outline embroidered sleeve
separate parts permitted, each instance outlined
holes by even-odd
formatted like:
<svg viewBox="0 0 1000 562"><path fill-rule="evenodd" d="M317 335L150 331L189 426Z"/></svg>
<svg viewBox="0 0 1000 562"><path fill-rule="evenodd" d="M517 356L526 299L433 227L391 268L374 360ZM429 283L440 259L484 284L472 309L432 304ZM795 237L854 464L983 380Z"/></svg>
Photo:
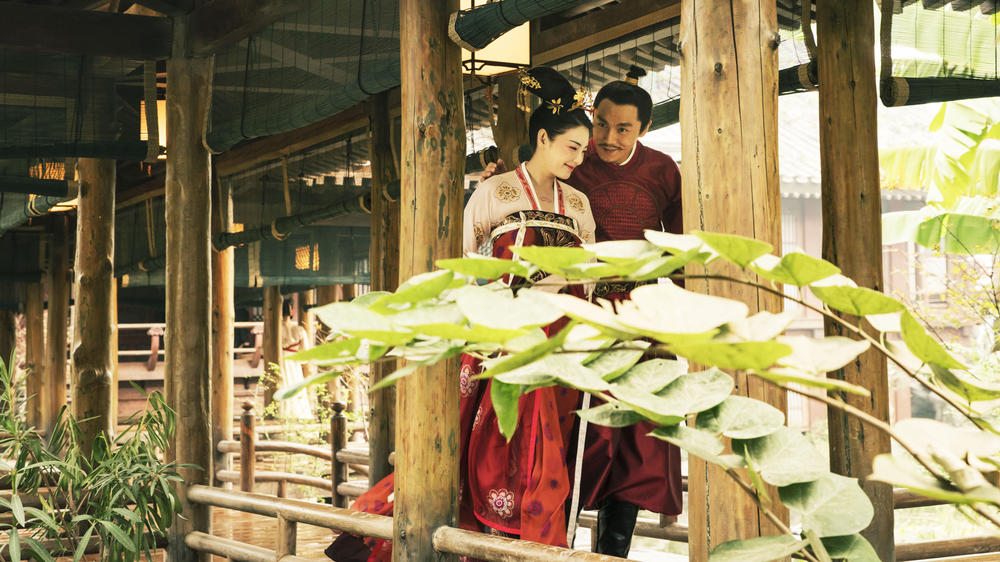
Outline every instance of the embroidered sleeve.
<svg viewBox="0 0 1000 562"><path fill-rule="evenodd" d="M578 225L580 238L586 243L592 243L596 242L595 234L596 228L595 220L587 197L581 193L577 192L570 195L567 201L568 207L579 213ZM577 208L574 204L574 197L576 200L576 204L580 206Z"/></svg>
<svg viewBox="0 0 1000 562"><path fill-rule="evenodd" d="M485 242L490 230L490 197L489 193L495 186L494 182L483 182L478 185L465 208L463 220L463 253L476 253Z"/></svg>

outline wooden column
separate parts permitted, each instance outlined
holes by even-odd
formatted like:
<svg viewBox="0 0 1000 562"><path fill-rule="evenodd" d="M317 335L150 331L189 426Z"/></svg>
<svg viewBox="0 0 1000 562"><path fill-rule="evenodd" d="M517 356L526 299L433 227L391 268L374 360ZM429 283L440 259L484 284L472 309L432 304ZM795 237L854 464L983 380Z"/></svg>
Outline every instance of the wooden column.
<svg viewBox="0 0 1000 562"><path fill-rule="evenodd" d="M777 58L778 32L775 3L768 0L683 0L681 18L682 81L683 199L685 231L702 230L742 235L770 242L780 252L780 202L777 149ZM690 559L707 560L710 549L724 541L776 533L748 497L719 468L692 457L689 467L689 497ZM744 301L753 310L780 310L781 302L770 295L745 287L716 282L688 281L686 288ZM785 411L785 395L771 385L735 372L736 393L765 401Z"/></svg>
<svg viewBox="0 0 1000 562"><path fill-rule="evenodd" d="M817 29L822 191L823 227L823 257L839 266L844 274L863 287L883 290L879 167L877 153L877 96L874 53L874 17L871 4L857 0L820 0L817 4ZM831 468L834 472L860 478L862 487L871 498L875 509L872 525L863 532L882 560L894 560L893 524L894 520L892 490L890 485L865 481L876 455L890 452L890 440L887 435L860 424L857 419L828 408ZM843 395L847 402L885 421L889 420L887 367L884 358L874 351L868 351L842 370L828 375L865 387L871 391L871 398ZM843 335L835 324L826 323L825 330L828 335Z"/></svg>
<svg viewBox="0 0 1000 562"><path fill-rule="evenodd" d="M26 409L28 425L38 428L42 427L42 412L39 404L42 399L43 389L45 381L45 340L43 296L43 286L41 282L35 282L25 285L25 308L26 330L25 337L26 351L25 361L28 372L26 383L26 393L29 400Z"/></svg>
<svg viewBox="0 0 1000 562"><path fill-rule="evenodd" d="M110 418L112 426L116 431L118 422L119 408L118 400L119 394L119 390L118 385L119 381L118 340L118 279L112 278L112 290L110 302L111 334L111 366L110 407Z"/></svg>
<svg viewBox="0 0 1000 562"><path fill-rule="evenodd" d="M10 310L0 310L0 354L5 364L9 363L15 349L16 342L15 317L15 312ZM10 369L11 365L6 365Z"/></svg>
<svg viewBox="0 0 1000 562"><path fill-rule="evenodd" d="M68 218L64 215L53 216L50 249L50 261L47 278L48 288L48 318L46 352L45 380L39 405L41 412L41 427L50 431L59 412L66 404L67 329L69 306L69 279L70 241L68 237Z"/></svg>
<svg viewBox="0 0 1000 562"><path fill-rule="evenodd" d="M231 469L230 455L219 453L217 446L219 441L232 439L234 397L233 374L234 320L235 315L234 294L234 249L230 247L220 251L211 250L212 270L212 300L211 407L212 449L214 456L215 472ZM232 225L232 199L229 185L216 180L212 190L212 234L231 230ZM217 481L215 485L223 484Z"/></svg>
<svg viewBox="0 0 1000 562"><path fill-rule="evenodd" d="M493 137L508 171L519 165L518 151L521 146L529 142L528 125L527 115L516 104L519 81L517 72L499 76L496 81L493 97L498 106L496 123L492 124Z"/></svg>
<svg viewBox="0 0 1000 562"><path fill-rule="evenodd" d="M263 409L273 402L276 389L281 383L281 337L282 315L282 298L279 286L267 286L262 289L264 293L263 308L263 324L264 330L262 351L263 367L268 376L270 381L264 391L263 400ZM265 417L274 417L269 414Z"/></svg>
<svg viewBox="0 0 1000 562"><path fill-rule="evenodd" d="M83 449L88 452L98 433L112 434L114 430L111 405L113 377L113 354L116 350L115 333L112 317L115 189L115 160L82 158L77 163L80 185L77 213L75 276L77 291L76 311L71 358L71 369L72 414L80 422Z"/></svg>
<svg viewBox="0 0 1000 562"><path fill-rule="evenodd" d="M211 204L211 171L210 156L202 142L209 107L213 65L211 58L190 58L185 56L186 31L183 18L174 18L174 55L167 62L167 144L169 148L166 171L166 299L165 384L169 403L176 410L178 421L172 456L176 462L201 467L180 470L185 482L177 487L181 502L182 515L176 516L170 530L167 556L172 562L209 561L210 555L192 550L184 544L184 537L191 531L211 532L210 508L188 502L186 492L188 486L198 484L210 485L214 473L211 425L211 381L212 313L210 226Z"/></svg>
<svg viewBox="0 0 1000 562"><path fill-rule="evenodd" d="M447 36L449 15L459 8L458 1L400 0L401 97L402 101L400 281L434 268L435 260L461 255L465 137L460 50ZM459 395L457 360L415 371L397 385L397 418L407 422L397 424L393 560L400 561L455 560L453 556L436 554L430 536L437 527L458 524L458 427Z"/></svg>
<svg viewBox="0 0 1000 562"><path fill-rule="evenodd" d="M388 92L373 96L370 100L370 154L372 174L371 244L370 251L371 289L375 291L395 291L399 283L399 201L390 201L386 193L386 186L398 178L398 163L393 156L391 141L392 134L388 103ZM388 458L394 447L395 387L390 387L370 394L370 465L369 482L373 486L393 470ZM371 384L373 385L393 372L397 366L395 361L371 364Z"/></svg>
<svg viewBox="0 0 1000 562"><path fill-rule="evenodd" d="M325 285L319 286L315 289L317 306L321 306L339 301L340 297L340 285ZM342 389L342 384L339 377L335 379L327 382L328 403L324 405L331 407L335 402L345 402Z"/></svg>

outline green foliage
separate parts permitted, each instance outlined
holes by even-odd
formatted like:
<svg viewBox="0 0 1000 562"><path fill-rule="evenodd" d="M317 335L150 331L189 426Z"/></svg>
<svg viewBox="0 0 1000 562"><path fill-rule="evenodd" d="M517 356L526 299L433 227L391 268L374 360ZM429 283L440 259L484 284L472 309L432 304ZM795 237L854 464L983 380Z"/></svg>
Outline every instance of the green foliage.
<svg viewBox="0 0 1000 562"><path fill-rule="evenodd" d="M948 397L964 397L969 404L1000 398L1000 387L978 381L922 328L899 300L856 285L829 262L800 254L773 256L769 245L742 237L701 232L684 236L647 231L646 240L595 244L580 248L519 248L516 261L470 258L439 262L447 272L421 275L396 292L318 308L316 313L341 341L311 350L308 359L360 365L382 355L406 358L405 365L380 384L388 385L424 366L468 353L485 360L481 378L493 381L490 394L502 434L509 439L516 429L520 397L535 389L558 384L596 394L604 403L577 413L591 423L618 427L644 421L656 426L650 434L720 466L765 508L779 501L802 519L802 532L727 543L712 553L712 560L768 560L806 549L817 559L873 560L872 548L857 533L869 523L874 510L855 480L831 474L824 458L800 432L785 427L782 412L758 400L733 395L734 377L720 369L735 369L799 392L813 391L825 399L827 389L867 395L870 390L827 376L873 349L906 366L906 361L885 348L886 337L901 338L910 352L934 371L934 378L903 367L908 375ZM790 299L840 323L853 338L783 336L793 315L763 312L752 315L745 303L691 291L672 284L647 284L632 290L630 299L613 305L540 290L529 281L516 288L497 282L481 285L469 278L541 272L583 282L627 280L674 272L693 264L706 264L690 275L775 292L774 282L807 287L821 301ZM942 435L940 428L923 428L929 435L954 441L955 447L924 450L913 432L892 437L919 451L925 474L898 467L892 456L877 460L874 478L959 503L1000 504L1000 491L985 482L982 473L1000 463L1000 445L968 445L979 440ZM571 321L547 338L541 328L567 316ZM954 401L959 410L985 426L987 418ZM874 338L858 325L862 317L881 333ZM677 359L647 358L672 353ZM829 406L846 408L834 397ZM767 485L778 487L778 495L767 491Z"/></svg>
<svg viewBox="0 0 1000 562"><path fill-rule="evenodd" d="M59 553L72 552L74 561L81 560L91 537L99 537L103 560L132 561L143 557L152 560L156 537L163 537L180 509L180 501L173 487L184 480L177 470L187 467L161 461L176 426L175 415L159 393L147 394L147 408L131 417L127 429L110 440L101 433L90 446L92 454L85 455L79 423L63 408L47 440L17 417L16 382L4 363L0 360L0 386L4 390L0 404L0 452L12 463L9 469L12 491L10 500L0 499L0 506L13 515L13 523L0 523L9 535L8 552L15 560L26 548L36 560L51 561L53 557L42 541L52 539ZM41 508L26 506L21 498L40 498Z"/></svg>

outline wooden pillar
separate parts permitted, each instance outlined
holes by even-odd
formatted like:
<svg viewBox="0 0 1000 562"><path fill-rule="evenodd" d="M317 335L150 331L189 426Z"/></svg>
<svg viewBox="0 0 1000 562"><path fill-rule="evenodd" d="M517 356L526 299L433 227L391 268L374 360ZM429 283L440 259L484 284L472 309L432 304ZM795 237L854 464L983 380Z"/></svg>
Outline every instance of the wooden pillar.
<svg viewBox="0 0 1000 562"><path fill-rule="evenodd" d="M77 163L80 185L77 213L75 276L77 291L76 311L71 358L71 371L72 413L81 426L83 449L88 453L98 433L113 434L114 428L111 405L113 377L113 355L116 350L114 320L112 316L115 189L115 160L82 158Z"/></svg>
<svg viewBox="0 0 1000 562"><path fill-rule="evenodd" d="M702 230L742 235L770 242L780 251L780 201L777 150L777 60L778 30L775 3L768 0L683 0L681 30L682 70L683 198L685 231ZM692 457L689 467L689 499L690 559L706 560L711 549L724 541L777 533L748 496L716 466ZM780 300L751 288L722 283L688 280L687 289L745 301L752 311L781 309ZM765 401L785 411L785 394L771 385L736 372L734 393Z"/></svg>
<svg viewBox="0 0 1000 562"><path fill-rule="evenodd" d="M269 376L269 381L263 395L263 406L265 413L267 408L274 400L274 396L277 388L281 383L281 350L282 306L282 298L279 286L267 286L263 288L264 293L263 308L263 325L264 329L262 354L264 371ZM266 413L264 417L273 418L273 414Z"/></svg>
<svg viewBox="0 0 1000 562"><path fill-rule="evenodd" d="M496 123L492 124L493 137L502 158L508 170L512 170L521 163L518 154L520 147L529 142L528 122L526 113L516 106L519 81L517 72L497 77L493 98L498 105Z"/></svg>
<svg viewBox="0 0 1000 562"><path fill-rule="evenodd" d="M874 53L874 17L871 4L857 0L820 0L817 4L817 28L821 162L823 225L823 257L839 266L844 274L863 287L883 290L879 167L877 153L877 96ZM875 511L872 524L862 533L872 544L881 560L894 560L893 522L894 518L891 485L866 481L875 456L890 452L889 436L860 424L857 419L829 407L828 416L831 471L860 479L861 486L871 498ZM847 394L841 397L847 402L885 421L889 420L889 400L887 369L884 357L873 350L861 355L858 360L829 375L871 390L870 399ZM825 327L826 335L843 335L837 326L828 322Z"/></svg>
<svg viewBox="0 0 1000 562"><path fill-rule="evenodd" d="M0 354L5 364L9 363L14 353L16 342L15 317L15 312L10 310L0 310ZM10 369L11 365L6 365Z"/></svg>
<svg viewBox="0 0 1000 562"><path fill-rule="evenodd" d="M174 18L174 55L167 62L167 144L169 148L166 171L166 324L165 383L169 404L176 410L178 421L171 461L200 467L180 470L185 482L177 487L183 514L176 516L171 527L167 555L172 562L209 561L210 555L192 550L184 544L184 537L191 531L211 532L210 508L187 501L187 487L196 484L210 485L214 473L211 425L211 381L212 313L210 227L211 203L211 171L210 156L202 141L208 114L213 63L211 58L190 58L185 55L186 31L183 18Z"/></svg>
<svg viewBox="0 0 1000 562"><path fill-rule="evenodd" d="M66 404L67 329L69 300L69 257L70 242L68 236L68 218L64 215L53 216L50 249L50 261L47 278L48 288L48 316L45 375L39 407L41 411L41 427L47 431L51 430L59 412Z"/></svg>
<svg viewBox="0 0 1000 562"><path fill-rule="evenodd" d="M110 418L113 429L117 430L119 411L119 405L118 401L119 393L118 382L119 384L118 335L118 280L113 278L111 287L112 291L110 300L111 336L111 363L110 410Z"/></svg>
<svg viewBox="0 0 1000 562"><path fill-rule="evenodd" d="M42 427L43 421L39 404L42 399L43 387L45 380L45 340L43 296L43 286L41 282L36 282L25 285L25 317L26 321L25 344L25 361L28 372L26 383L26 391L28 399L26 410L28 424L37 428Z"/></svg>
<svg viewBox="0 0 1000 562"><path fill-rule="evenodd" d="M423 0L400 0L402 132L401 159L400 281L432 269L436 260L461 256L465 135L460 50L447 36L449 15L459 8L458 0L427 2ZM396 417L407 422L397 424L393 561L455 560L453 556L435 553L430 536L437 527L458 524L458 431L459 392L457 362L453 360L416 371L398 383Z"/></svg>
<svg viewBox="0 0 1000 562"><path fill-rule="evenodd" d="M234 397L233 374L234 321L235 315L234 292L234 249L230 247L220 251L211 250L212 270L212 336L211 389L212 393L211 408L212 448L214 456L215 472L231 469L230 455L219 453L217 445L220 441L232 439ZM229 185L216 181L212 190L212 234L228 231L232 228L232 199ZM216 480L215 486L223 485Z"/></svg>
<svg viewBox="0 0 1000 562"><path fill-rule="evenodd" d="M389 200L386 190L387 185L398 178L398 164L393 156L391 141L392 131L388 105L388 92L373 96L370 100L370 154L372 174L371 244L370 251L371 291L395 291L399 283L399 202ZM369 483L373 486L393 470L388 458L394 447L395 387L390 387L370 394L370 464ZM372 386L390 374L398 367L395 361L374 363L370 368Z"/></svg>

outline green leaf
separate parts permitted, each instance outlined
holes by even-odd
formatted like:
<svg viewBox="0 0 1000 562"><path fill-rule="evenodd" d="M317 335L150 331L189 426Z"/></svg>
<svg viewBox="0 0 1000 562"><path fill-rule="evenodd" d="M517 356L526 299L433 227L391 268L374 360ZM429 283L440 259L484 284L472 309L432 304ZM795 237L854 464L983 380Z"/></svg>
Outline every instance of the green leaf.
<svg viewBox="0 0 1000 562"><path fill-rule="evenodd" d="M493 280L508 274L527 278L530 274L530 270L524 265L517 261L474 255L466 258L436 260L436 266L445 269L461 274L468 275L476 278Z"/></svg>
<svg viewBox="0 0 1000 562"><path fill-rule="evenodd" d="M512 330L546 325L560 318L563 314L558 308L554 307L546 297L538 295L538 291L528 290L521 290L516 298L512 298L510 290L496 291L481 287L468 286L455 291L457 304L461 311L472 324L499 329Z"/></svg>
<svg viewBox="0 0 1000 562"><path fill-rule="evenodd" d="M743 457L747 470L751 480L751 483L755 490L758 497L765 505L770 503L770 495L764 482L761 477L759 472L753 462L752 457L748 456Z"/></svg>
<svg viewBox="0 0 1000 562"><path fill-rule="evenodd" d="M814 480L828 472L827 462L801 433L787 427L781 427L776 431L762 437L748 440L733 440L733 451L744 456L750 456L765 481L776 486L786 486L790 484Z"/></svg>
<svg viewBox="0 0 1000 562"><path fill-rule="evenodd" d="M1000 383L981 380L960 372L942 368L935 364L931 364L930 367L935 379L947 388L971 402L989 401L1000 397Z"/></svg>
<svg viewBox="0 0 1000 562"><path fill-rule="evenodd" d="M520 329L510 330L493 328L476 325L469 327L453 324L426 324L413 328L417 332L426 336L474 342L504 343L512 339L527 335L529 331Z"/></svg>
<svg viewBox="0 0 1000 562"><path fill-rule="evenodd" d="M460 346L451 347L440 353L423 360L417 361L408 361L401 367L381 380L370 388L369 392L373 392L392 385L400 379L411 374L420 368L432 365L449 358L457 356L463 352L464 348Z"/></svg>
<svg viewBox="0 0 1000 562"><path fill-rule="evenodd" d="M773 245L754 239L736 235L694 231L693 234L722 256L742 268L747 267L751 262L773 250Z"/></svg>
<svg viewBox="0 0 1000 562"><path fill-rule="evenodd" d="M698 237L693 234L682 235L653 230L644 230L644 237L653 244L674 254L679 254L694 250L695 251L701 251L704 246L704 242Z"/></svg>
<svg viewBox="0 0 1000 562"><path fill-rule="evenodd" d="M595 254L582 248L568 247L523 246L510 249L515 255L536 265L543 270L552 273L558 273L563 268L589 261L594 258Z"/></svg>
<svg viewBox="0 0 1000 562"><path fill-rule="evenodd" d="M601 354L595 359L587 363L587 367L595 372L606 381L613 381L630 369L640 360L650 344L640 340L631 341L629 345L640 349L619 349L613 348Z"/></svg>
<svg viewBox="0 0 1000 562"><path fill-rule="evenodd" d="M810 285L812 292L823 302L832 309L858 316L863 316L896 312L904 310L904 305L895 299L868 288L844 286L822 286Z"/></svg>
<svg viewBox="0 0 1000 562"><path fill-rule="evenodd" d="M567 316L584 323L597 329L601 332L617 339L632 340L638 335L635 331L628 328L619 323L614 312L576 297L564 294L548 294L547 300Z"/></svg>
<svg viewBox="0 0 1000 562"><path fill-rule="evenodd" d="M95 524L92 523L87 529L81 537L79 542L74 552L74 557L73 555L74 562L78 562L83 559L86 553L86 549L89 544L90 539L95 529Z"/></svg>
<svg viewBox="0 0 1000 562"><path fill-rule="evenodd" d="M572 327L566 326L556 334L525 350L503 358L488 368L475 378L490 378L530 364L547 355L562 346Z"/></svg>
<svg viewBox="0 0 1000 562"><path fill-rule="evenodd" d="M559 270L559 274L567 279L574 280L596 279L618 277L626 277L642 267L645 264L638 262L619 264L612 264L601 262L587 262L579 264L567 266Z"/></svg>
<svg viewBox="0 0 1000 562"><path fill-rule="evenodd" d="M958 458L968 458L975 459L994 456L1000 453L1000 436L976 429L956 427L935 420L922 418L910 418L896 423L893 427L896 434L912 448L917 449L918 453L944 450Z"/></svg>
<svg viewBox="0 0 1000 562"><path fill-rule="evenodd" d="M722 543L711 552L708 558L709 562L768 562L785 558L803 549L809 541L800 540L791 535L778 535L729 541Z"/></svg>
<svg viewBox="0 0 1000 562"><path fill-rule="evenodd" d="M134 554L137 554L137 548L135 542L120 527L109 521L103 520L98 520L99 523L115 538L116 542L123 546L128 551Z"/></svg>
<svg viewBox="0 0 1000 562"><path fill-rule="evenodd" d="M13 561L21 561L21 552L20 537L16 528L12 528L8 530L9 543L8 543L10 559Z"/></svg>
<svg viewBox="0 0 1000 562"><path fill-rule="evenodd" d="M363 307L369 307L374 303L384 297L392 294L391 292L385 291L372 291L356 297L348 302Z"/></svg>
<svg viewBox="0 0 1000 562"><path fill-rule="evenodd" d="M729 369L740 370L754 369L759 370L772 366L781 358L790 355L793 351L791 347L783 343L771 341L759 341L757 342L735 342L675 343L668 346L670 351L695 363Z"/></svg>
<svg viewBox="0 0 1000 562"><path fill-rule="evenodd" d="M784 413L772 406L761 401L741 396L731 395L714 407L699 414L696 421L696 428L737 439L750 439L764 436L778 430L784 423L785 418Z"/></svg>
<svg viewBox="0 0 1000 562"><path fill-rule="evenodd" d="M630 387L652 393L658 392L687 372L687 365L681 361L662 359L651 359L638 364L628 370L621 376L613 380L616 385Z"/></svg>
<svg viewBox="0 0 1000 562"><path fill-rule="evenodd" d="M408 330L394 325L389 318L360 305L349 302L337 302L312 309L317 317L334 331L364 338L390 345L400 345L409 342L413 336Z"/></svg>
<svg viewBox="0 0 1000 562"><path fill-rule="evenodd" d="M743 320L734 322L727 325L731 335L743 341L759 341L772 340L785 331L788 326L798 318L798 313L790 310L775 314L765 311L760 312Z"/></svg>
<svg viewBox="0 0 1000 562"><path fill-rule="evenodd" d="M25 515L22 501L19 494L15 492L11 496L11 511L20 527L25 525Z"/></svg>
<svg viewBox="0 0 1000 562"><path fill-rule="evenodd" d="M654 394L659 398L674 404L673 408L683 411L685 415L700 412L715 406L723 401L732 392L734 385L732 377L716 368L710 368L706 370L690 373L681 376Z"/></svg>
<svg viewBox="0 0 1000 562"><path fill-rule="evenodd" d="M120 507L117 507L112 509L113 512L134 523L138 524L142 524L142 520L140 516L134 511L129 509Z"/></svg>
<svg viewBox="0 0 1000 562"><path fill-rule="evenodd" d="M454 302L438 303L433 301L428 303L420 303L410 307L391 316L391 320L394 325L404 327L415 332L420 332L423 325L452 324L459 325L465 323L465 318L458 306Z"/></svg>
<svg viewBox="0 0 1000 562"><path fill-rule="evenodd" d="M346 359L354 358L359 350L361 340L357 338L350 338L329 342L318 345L312 348L294 353L285 358L296 361L316 361L320 362L331 361L340 361Z"/></svg>
<svg viewBox="0 0 1000 562"><path fill-rule="evenodd" d="M654 255L658 256L662 253L658 247L644 240L618 240L616 241L606 241L593 244L584 244L583 248L592 253L599 259L605 262L615 264L629 264Z"/></svg>
<svg viewBox="0 0 1000 562"><path fill-rule="evenodd" d="M849 562L880 562L879 558L871 545L864 537L859 534L823 538L821 539L824 546L832 558Z"/></svg>
<svg viewBox="0 0 1000 562"><path fill-rule="evenodd" d="M757 377L777 383L794 383L809 387L842 391L867 397L871 394L869 390L861 386L852 384L838 379L822 377L801 373L793 369L784 369L778 368L764 371L750 371Z"/></svg>
<svg viewBox="0 0 1000 562"><path fill-rule="evenodd" d="M632 291L630 300L618 303L619 313L617 320L620 324L639 330L662 341L676 340L676 335L695 335L703 337L722 325L744 319L748 314L748 308L744 303L729 299L688 291L672 284L640 286Z"/></svg>
<svg viewBox="0 0 1000 562"><path fill-rule="evenodd" d="M907 346L913 354L921 360L929 364L934 364L945 369L965 369L964 365L952 357L940 343L928 334L924 328L908 310L903 312L901 320L902 337Z"/></svg>
<svg viewBox="0 0 1000 562"><path fill-rule="evenodd" d="M30 515L40 521L48 530L55 531L59 531L59 525L50 514L37 508L29 506L25 506L24 510L26 514Z"/></svg>
<svg viewBox="0 0 1000 562"><path fill-rule="evenodd" d="M771 254L762 255L750 265L750 269L763 278L780 283L801 287L840 273L840 268L827 261L798 252L791 252L779 258Z"/></svg>
<svg viewBox="0 0 1000 562"><path fill-rule="evenodd" d="M830 473L826 473L816 480L779 487L779 497L786 506L801 513L803 528L813 531L821 537L848 535L859 532L867 527L873 518L874 510L868 496L862 491L856 479Z"/></svg>
<svg viewBox="0 0 1000 562"><path fill-rule="evenodd" d="M635 270L626 276L627 279L641 281L667 277L691 263L704 254L696 248L674 255L651 259Z"/></svg>
<svg viewBox="0 0 1000 562"><path fill-rule="evenodd" d="M657 428L648 435L670 443L706 461L728 468L738 468L743 461L736 455L722 455L725 446L720 439L710 433L682 425L670 425Z"/></svg>
<svg viewBox="0 0 1000 562"><path fill-rule="evenodd" d="M600 392L610 389L609 385L592 370L580 364L577 358L566 355L549 355L525 365L497 375L494 378L508 384L515 384L532 386L537 385L547 385L553 380L557 380L567 386L590 392Z"/></svg>
<svg viewBox="0 0 1000 562"><path fill-rule="evenodd" d="M643 416L626 407L618 403L607 403L602 405L582 410L577 410L576 413L581 419L593 424L610 427L621 427L630 426L643 420Z"/></svg>
<svg viewBox="0 0 1000 562"><path fill-rule="evenodd" d="M21 542L25 543L34 555L35 559L41 562L55 562L55 560L45 547L45 546L32 537L26 536L20 538Z"/></svg>
<svg viewBox="0 0 1000 562"><path fill-rule="evenodd" d="M517 427L519 401L523 386L515 384L508 384L498 380L493 380L491 386L491 399L500 430L509 443Z"/></svg>
<svg viewBox="0 0 1000 562"><path fill-rule="evenodd" d="M454 272L445 270L438 270L415 275L403 283L394 294L384 296L373 303L373 307L385 306L393 304L413 303L423 301L436 297L451 285L454 279Z"/></svg>
<svg viewBox="0 0 1000 562"><path fill-rule="evenodd" d="M800 336L778 337L778 341L789 346L793 353L777 360L777 364L803 372L813 374L820 374L837 370L852 361L869 348L869 342L855 340L846 337L836 336L821 338L815 338Z"/></svg>
<svg viewBox="0 0 1000 562"><path fill-rule="evenodd" d="M803 533L810 544L810 549L819 562L833 562L822 541L821 537L812 529L805 529Z"/></svg>

